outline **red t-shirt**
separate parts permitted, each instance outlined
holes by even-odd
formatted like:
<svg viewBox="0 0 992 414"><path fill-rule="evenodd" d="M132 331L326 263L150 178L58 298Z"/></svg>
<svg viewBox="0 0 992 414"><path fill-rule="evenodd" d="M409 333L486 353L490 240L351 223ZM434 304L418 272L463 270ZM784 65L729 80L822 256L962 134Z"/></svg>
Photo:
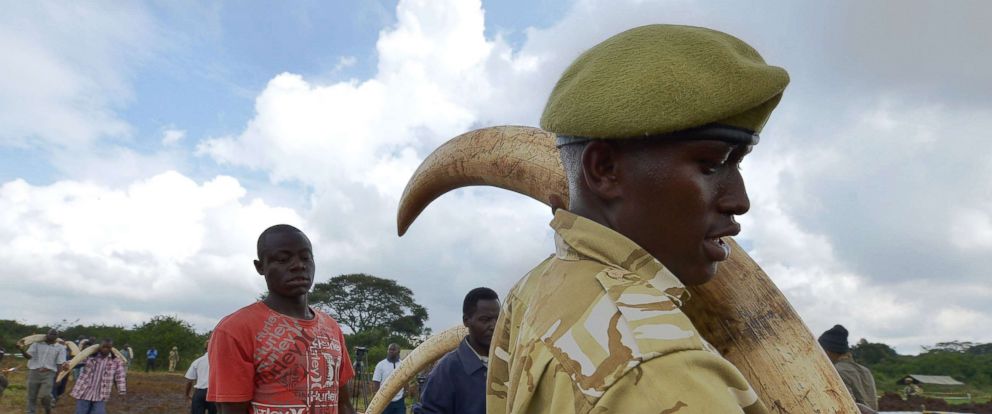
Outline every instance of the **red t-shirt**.
<svg viewBox="0 0 992 414"><path fill-rule="evenodd" d="M238 402L251 401L254 414L338 414L338 388L353 377L354 373L341 330L335 319L314 309L315 318L311 320L300 320L277 313L262 302L256 302L237 311L221 320L216 327L210 340L208 356L210 369L207 400L217 402Z"/></svg>

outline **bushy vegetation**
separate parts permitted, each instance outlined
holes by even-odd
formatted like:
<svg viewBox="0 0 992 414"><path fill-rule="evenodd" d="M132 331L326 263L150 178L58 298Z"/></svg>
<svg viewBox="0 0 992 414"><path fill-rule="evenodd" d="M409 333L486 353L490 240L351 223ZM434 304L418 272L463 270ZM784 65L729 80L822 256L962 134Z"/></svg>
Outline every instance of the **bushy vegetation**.
<svg viewBox="0 0 992 414"><path fill-rule="evenodd" d="M896 391L902 388L896 381L908 374L935 375L950 376L966 384L965 387L948 388L947 390L966 392L972 391L982 394L992 393L992 343L982 344L955 341L939 343L929 347L924 347L924 352L916 356L900 355L888 345L881 343L871 343L863 340L851 349L855 360L872 369L879 391Z"/></svg>
<svg viewBox="0 0 992 414"><path fill-rule="evenodd" d="M208 333L197 333L189 323L174 316L159 315L144 323L127 328L122 326L72 324L66 321L49 326L42 326L22 324L11 320L0 320L0 345L12 354L18 353L14 343L21 338L33 334L46 332L52 328L60 329L62 338L69 340L94 337L98 340L109 338L113 340L116 347L121 348L126 344L130 345L135 353L135 363L143 367L145 362L145 351L153 346L159 351L158 368L167 367L168 352L174 345L179 349L181 366L203 354L203 345L208 337Z"/></svg>

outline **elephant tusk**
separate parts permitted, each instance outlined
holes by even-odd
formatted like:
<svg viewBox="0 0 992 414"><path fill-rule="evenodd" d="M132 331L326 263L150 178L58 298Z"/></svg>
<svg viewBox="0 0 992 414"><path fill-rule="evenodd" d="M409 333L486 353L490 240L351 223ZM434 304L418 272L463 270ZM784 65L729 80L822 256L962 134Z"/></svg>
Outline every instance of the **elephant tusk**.
<svg viewBox="0 0 992 414"><path fill-rule="evenodd" d="M432 201L448 191L466 186L485 185L511 190L534 198L548 205L555 196L567 203L568 189L564 174L554 143L553 134L536 128L516 126L500 126L481 129L463 134L449 141L437 149L424 160L407 184L400 202L397 218L398 234L402 236L417 217Z"/></svg>
<svg viewBox="0 0 992 414"><path fill-rule="evenodd" d="M449 352L457 348L462 340L468 334L468 330L465 326L459 325L448 329L430 338L416 348L402 360L394 372L385 380L368 405L365 414L381 414L396 393L412 380L423 369Z"/></svg>

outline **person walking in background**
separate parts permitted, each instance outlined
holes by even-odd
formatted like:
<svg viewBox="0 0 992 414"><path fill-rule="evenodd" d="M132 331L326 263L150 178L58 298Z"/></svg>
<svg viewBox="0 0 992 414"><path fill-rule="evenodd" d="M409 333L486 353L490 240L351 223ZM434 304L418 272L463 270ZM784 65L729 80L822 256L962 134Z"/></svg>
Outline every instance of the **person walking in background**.
<svg viewBox="0 0 992 414"><path fill-rule="evenodd" d="M463 324L469 329L469 333L462 341L458 348L444 356L432 370L422 392L421 402L414 407L414 414L486 414L486 381L489 359L489 349L496 322L500 312L500 304L497 293L490 288L480 287L469 291L463 301Z"/></svg>
<svg viewBox="0 0 992 414"><path fill-rule="evenodd" d="M206 400L208 388L209 375L208 340L204 345L204 354L192 362L185 375L187 380L185 392L186 400L190 402L190 414L216 414L217 410L215 404ZM194 390L191 395L191 390Z"/></svg>
<svg viewBox="0 0 992 414"><path fill-rule="evenodd" d="M399 355L400 350L398 344L392 343L388 345L386 359L378 362L374 370L372 379L373 383L373 393L377 392L383 382L390 377L395 370L400 360ZM404 389L400 389L383 411L382 414L406 414L406 408L404 400L405 392L405 386Z"/></svg>
<svg viewBox="0 0 992 414"><path fill-rule="evenodd" d="M125 366L129 366L131 362L134 358L134 352L132 347L126 342L123 347L119 349L119 350L125 359Z"/></svg>
<svg viewBox="0 0 992 414"><path fill-rule="evenodd" d="M4 376L3 371L0 371L0 398L2 398L4 391L8 387L9 383L8 379ZM0 347L0 362L2 362L5 356L6 350L2 347Z"/></svg>
<svg viewBox="0 0 992 414"><path fill-rule="evenodd" d="M76 382L70 394L77 401L75 414L106 414L106 403L109 398L112 387L116 382L118 393L122 396L126 396L126 370L124 361L112 353L113 343L111 339L105 339L100 342L99 350L85 359L83 373Z"/></svg>
<svg viewBox="0 0 992 414"><path fill-rule="evenodd" d="M85 349L91 345L92 345L92 341L90 339L80 336L76 342L80 350ZM83 364L79 364L72 369L72 377L77 380L80 376L83 368Z"/></svg>
<svg viewBox="0 0 992 414"><path fill-rule="evenodd" d="M27 414L35 414L37 402L39 398L46 414L50 414L52 407L52 388L57 373L63 369L66 361L66 347L57 343L58 331L52 328L47 334L44 342L34 342L26 349L21 350L22 355L28 360L27 397Z"/></svg>
<svg viewBox="0 0 992 414"><path fill-rule="evenodd" d="M179 360L179 354L177 346L173 346L169 353L168 360L169 365L168 366L168 372L174 372Z"/></svg>
<svg viewBox="0 0 992 414"><path fill-rule="evenodd" d="M836 325L819 336L818 341L831 361L856 402L867 406L876 411L878 410L878 406L875 381L871 372L868 368L854 362L848 342L848 331L841 325Z"/></svg>
<svg viewBox="0 0 992 414"><path fill-rule="evenodd" d="M52 396L52 405L53 409L57 405L60 398L65 393L69 379L69 375L65 375L60 382L57 380L57 376L53 381ZM66 360L71 360L75 355L70 348L66 346ZM79 371L74 370L74 378L78 378L78 375L76 375Z"/></svg>
<svg viewBox="0 0 992 414"><path fill-rule="evenodd" d="M156 363L158 352L155 347L152 347L147 350L146 355L146 362L145 371L146 373L156 368Z"/></svg>

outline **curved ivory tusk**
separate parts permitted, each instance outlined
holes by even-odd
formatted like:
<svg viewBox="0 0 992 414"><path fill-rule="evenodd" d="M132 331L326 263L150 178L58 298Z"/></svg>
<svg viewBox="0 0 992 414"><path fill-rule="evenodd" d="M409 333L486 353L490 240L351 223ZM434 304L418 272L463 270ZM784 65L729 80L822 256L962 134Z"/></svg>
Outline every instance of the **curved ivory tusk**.
<svg viewBox="0 0 992 414"><path fill-rule="evenodd" d="M38 342L44 341L47 335L45 334L34 334L25 337L16 342L16 346L23 349L32 344ZM67 341L59 337L56 342L65 346L66 346L73 355L78 354L79 350L78 345L71 341Z"/></svg>
<svg viewBox="0 0 992 414"><path fill-rule="evenodd" d="M44 341L47 335L45 334L35 334L24 337L16 342L16 346L19 348L24 349L34 343Z"/></svg>
<svg viewBox="0 0 992 414"><path fill-rule="evenodd" d="M449 352L457 348L462 340L468 334L468 330L465 326L459 325L450 328L430 338L416 348L405 358L401 362L394 372L385 380L368 405L365 414L380 414L399 390L407 384L423 369Z"/></svg>
<svg viewBox="0 0 992 414"><path fill-rule="evenodd" d="M709 283L691 288L692 298L683 310L703 336L743 373L769 410L773 412L834 413L859 413L847 389L804 323L781 292L755 262L734 242L728 241L732 247L731 257L719 266L717 276ZM466 185L491 185L519 192L547 204L553 195L563 196L562 202L567 203L567 185L552 135L537 128L523 127L493 127L466 133L444 144L432 153L416 171L401 199L398 223L400 236L429 203L446 192Z"/></svg>
<svg viewBox="0 0 992 414"><path fill-rule="evenodd" d="M475 185L485 185L508 189L531 197L549 205L552 196L556 196L567 203L568 190L552 134L536 128L516 126L499 126L472 131L454 138L437 149L424 160L408 183L402 196L397 216L398 234L402 236L415 219L430 202L453 189Z"/></svg>
<svg viewBox="0 0 992 414"><path fill-rule="evenodd" d="M94 344L86 348L75 354L75 356L68 362L69 366L66 370L60 372L56 378L56 382L61 382L66 375L81 362L94 353L100 348L100 344ZM112 348L111 351L115 356L123 361L126 361L121 353L116 348Z"/></svg>
<svg viewBox="0 0 992 414"><path fill-rule="evenodd" d="M77 355L80 351L80 350L77 344L71 341L62 341L63 345L67 346L72 355Z"/></svg>

